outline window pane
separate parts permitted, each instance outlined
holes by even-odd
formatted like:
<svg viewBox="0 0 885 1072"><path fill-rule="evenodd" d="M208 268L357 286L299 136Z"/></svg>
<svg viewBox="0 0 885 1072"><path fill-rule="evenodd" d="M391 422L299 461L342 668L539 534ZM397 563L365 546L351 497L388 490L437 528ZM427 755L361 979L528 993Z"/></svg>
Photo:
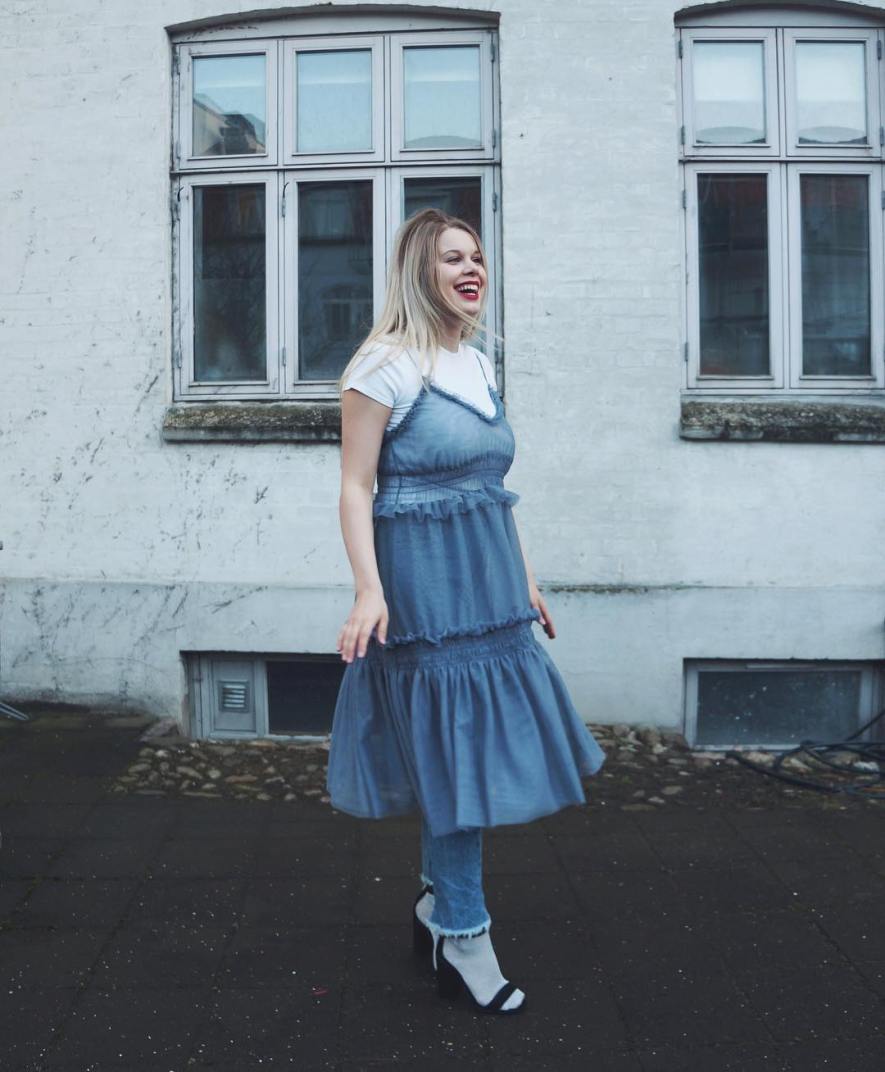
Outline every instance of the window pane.
<svg viewBox="0 0 885 1072"><path fill-rule="evenodd" d="M364 180L341 182L303 182L298 184L298 307L299 375L302 380L336 379L371 326L373 318L372 183Z"/></svg>
<svg viewBox="0 0 885 1072"><path fill-rule="evenodd" d="M861 670L763 670L729 671L699 670L698 680L697 743L704 745L797 745L804 739L844 740L858 728L860 715Z"/></svg>
<svg viewBox="0 0 885 1072"><path fill-rule="evenodd" d="M477 177L456 177L408 178L404 180L404 215L407 218L424 207L433 207L464 220L482 235L481 205L482 179Z"/></svg>
<svg viewBox="0 0 885 1072"><path fill-rule="evenodd" d="M372 55L370 50L351 50L347 51L308 51L296 53L297 87L297 151L307 153L364 150L372 149Z"/></svg>
<svg viewBox="0 0 885 1072"><path fill-rule="evenodd" d="M769 278L768 253L767 176L758 174L707 174L698 176L700 370L701 374L741 376L762 375L769 373Z"/></svg>
<svg viewBox="0 0 885 1072"><path fill-rule="evenodd" d="M404 68L405 148L417 149L438 148L481 148L480 46L454 46L449 47L413 47L404 49Z"/></svg>
<svg viewBox="0 0 885 1072"><path fill-rule="evenodd" d="M865 46L864 42L805 42L796 43L796 87L798 118L798 139L800 144L867 144Z"/></svg>
<svg viewBox="0 0 885 1072"><path fill-rule="evenodd" d="M764 44L760 41L732 42L697 41L693 46L692 77L694 93L694 120L695 142L702 144L745 144L764 143L766 138L765 111Z"/></svg>
<svg viewBox="0 0 885 1072"><path fill-rule="evenodd" d="M344 669L341 658L337 657L320 657L285 660L267 659L266 664L269 733L274 734L327 734L331 729L332 719Z"/></svg>
<svg viewBox="0 0 885 1072"><path fill-rule="evenodd" d="M200 156L264 153L266 146L266 79L264 55L197 57L193 59L193 155Z"/></svg>
<svg viewBox="0 0 885 1072"><path fill-rule="evenodd" d="M263 184L194 187L194 350L195 378L200 381L246 380L265 380L267 375L266 332L265 188Z"/></svg>
<svg viewBox="0 0 885 1072"><path fill-rule="evenodd" d="M811 375L863 375L871 372L869 207L867 175L806 175L801 175L801 235L803 346L803 373Z"/></svg>

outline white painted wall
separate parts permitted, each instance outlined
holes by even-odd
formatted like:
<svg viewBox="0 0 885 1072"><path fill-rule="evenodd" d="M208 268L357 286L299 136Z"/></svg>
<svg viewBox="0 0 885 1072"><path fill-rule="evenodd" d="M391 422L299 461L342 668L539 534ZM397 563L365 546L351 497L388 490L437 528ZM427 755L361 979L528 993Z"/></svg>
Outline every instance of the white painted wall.
<svg viewBox="0 0 885 1072"><path fill-rule="evenodd" d="M507 484L522 495L516 521L560 634L548 645L587 719L682 724L682 658L721 657L881 659L885 657L884 450L877 446L686 442L678 439L682 291L673 4L643 0L499 0L502 127L506 396L518 453ZM331 651L352 599L351 575L338 526L338 445L164 444L159 430L171 396L169 167L171 50L165 27L222 11L206 0L64 4L6 0L0 4L0 46L7 101L0 114L7 163L0 173L4 241L0 278L0 698L87 701L182 717L185 693L180 651ZM225 14L255 5L225 3Z"/></svg>

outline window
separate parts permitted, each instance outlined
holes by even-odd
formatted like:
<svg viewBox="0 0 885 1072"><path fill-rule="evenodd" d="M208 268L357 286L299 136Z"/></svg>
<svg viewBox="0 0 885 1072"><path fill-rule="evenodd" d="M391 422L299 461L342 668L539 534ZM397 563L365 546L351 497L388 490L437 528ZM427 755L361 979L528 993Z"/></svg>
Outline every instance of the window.
<svg viewBox="0 0 885 1072"><path fill-rule="evenodd" d="M883 173L885 154L882 111L884 30L871 19L796 9L722 12L682 20L677 32L682 112L680 138L686 249L686 388L746 392L878 394L885 388L885 315L883 293Z"/></svg>
<svg viewBox="0 0 885 1072"><path fill-rule="evenodd" d="M791 749L807 739L843 742L871 720L881 706L883 678L878 664L833 662L693 660L686 662L685 692L686 710L686 738L692 747L718 749L763 747L777 749ZM871 728L858 739L871 740Z"/></svg>
<svg viewBox="0 0 885 1072"><path fill-rule="evenodd" d="M335 704L345 666L338 655L308 654L286 655L240 655L203 653L186 655L190 689L192 735L197 738L324 737L330 733Z"/></svg>
<svg viewBox="0 0 885 1072"><path fill-rule="evenodd" d="M335 382L381 307L393 234L406 216L429 204L466 217L481 233L490 263L492 285L486 315L489 328L500 333L498 96L495 29L470 19L424 15L296 17L192 34L173 42L175 92L172 182L175 282L174 345L175 399L247 400L337 397Z"/></svg>

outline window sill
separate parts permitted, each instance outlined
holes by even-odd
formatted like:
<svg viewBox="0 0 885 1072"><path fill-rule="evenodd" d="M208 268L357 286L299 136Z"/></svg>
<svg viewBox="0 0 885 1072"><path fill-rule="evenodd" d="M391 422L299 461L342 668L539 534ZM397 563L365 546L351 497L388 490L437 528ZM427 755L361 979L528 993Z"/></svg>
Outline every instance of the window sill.
<svg viewBox="0 0 885 1072"><path fill-rule="evenodd" d="M705 397L682 394L679 436L685 440L793 442L885 444L885 398L783 396L777 399L746 396L741 398Z"/></svg>
<svg viewBox="0 0 885 1072"><path fill-rule="evenodd" d="M339 401L330 399L276 402L180 402L171 404L165 412L161 436L168 442L257 442L336 443L341 441L341 409Z"/></svg>

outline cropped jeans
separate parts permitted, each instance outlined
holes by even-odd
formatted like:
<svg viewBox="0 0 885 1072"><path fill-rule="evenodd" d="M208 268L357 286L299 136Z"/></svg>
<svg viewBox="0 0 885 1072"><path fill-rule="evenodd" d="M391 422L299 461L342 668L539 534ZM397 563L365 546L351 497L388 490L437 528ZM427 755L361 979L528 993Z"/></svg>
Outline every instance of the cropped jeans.
<svg viewBox="0 0 885 1072"><path fill-rule="evenodd" d="M421 842L421 881L433 887L434 908L428 922L431 931L438 935L453 937L472 937L487 931L492 923L485 905L482 883L482 828L469 828L438 837L433 837L426 819L422 819Z"/></svg>

